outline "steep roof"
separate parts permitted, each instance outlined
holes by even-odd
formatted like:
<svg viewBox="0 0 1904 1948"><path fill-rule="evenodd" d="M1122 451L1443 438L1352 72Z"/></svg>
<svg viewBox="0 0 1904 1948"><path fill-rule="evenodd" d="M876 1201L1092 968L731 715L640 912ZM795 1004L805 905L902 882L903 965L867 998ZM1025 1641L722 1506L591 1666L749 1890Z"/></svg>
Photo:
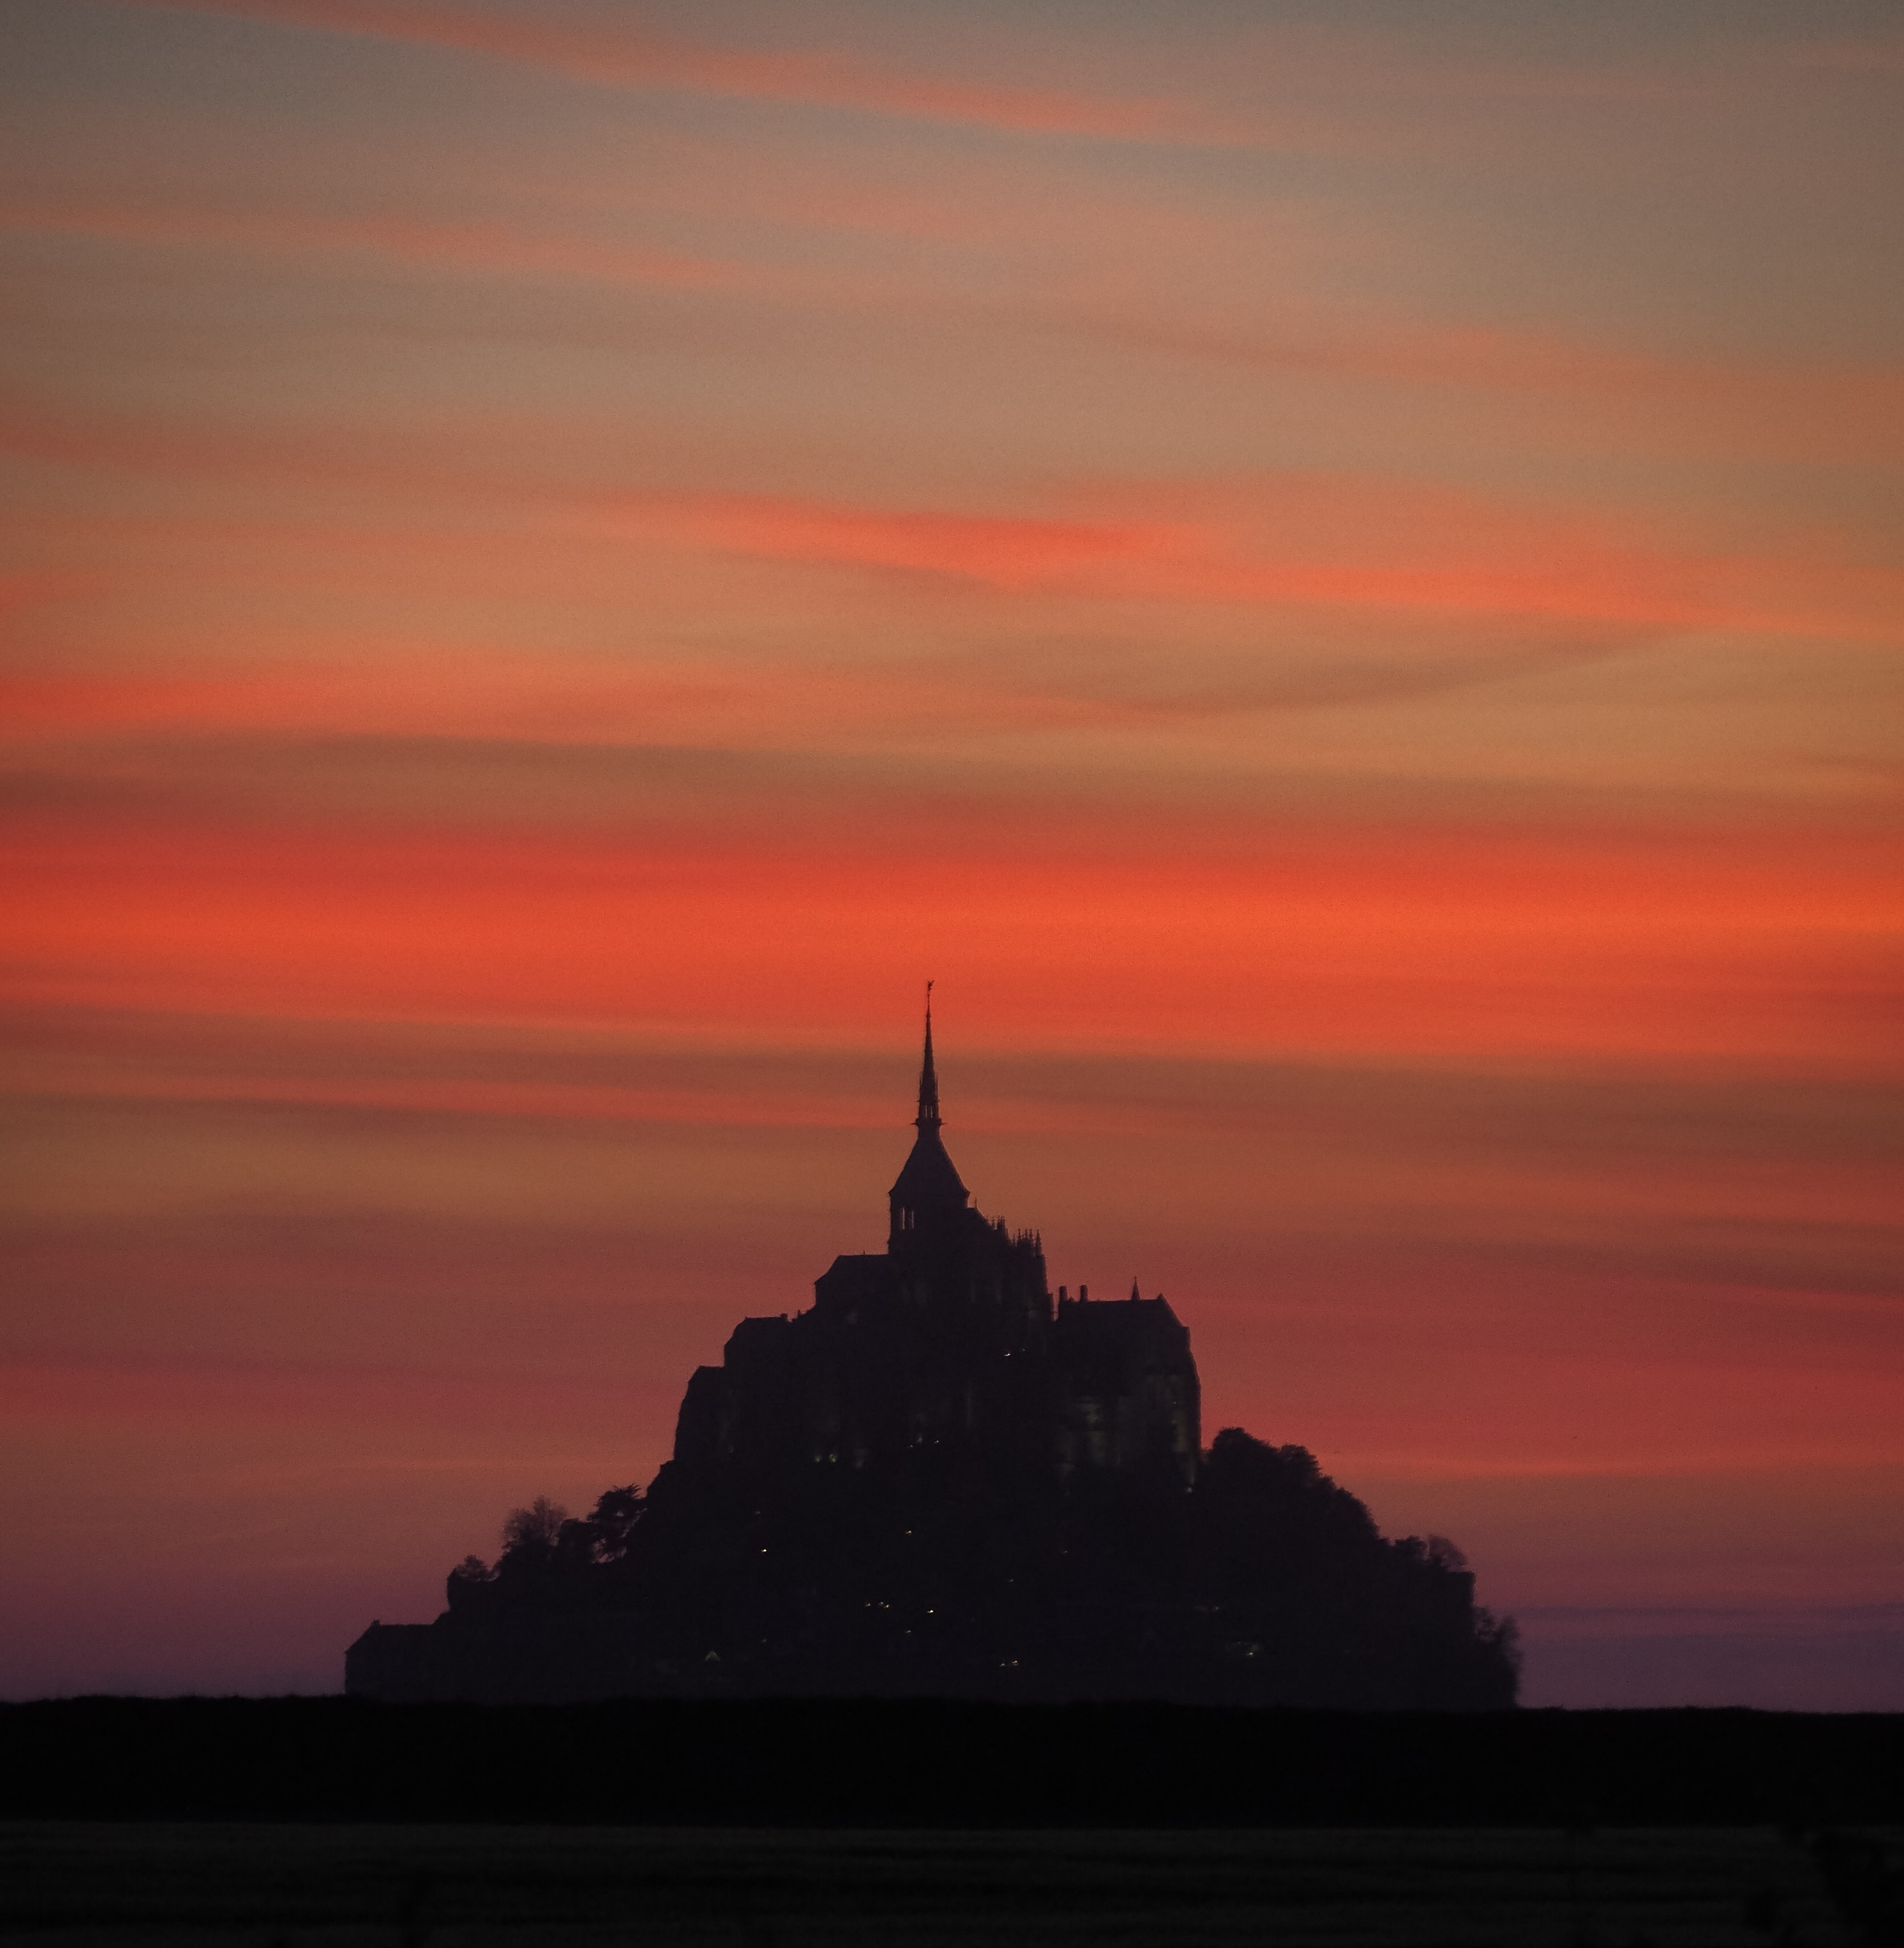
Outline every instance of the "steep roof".
<svg viewBox="0 0 1904 1948"><path fill-rule="evenodd" d="M922 1125L914 1145L889 1194L892 1199L907 1208L919 1209L949 1205L962 1208L969 1202L969 1196L941 1140L937 1124Z"/></svg>

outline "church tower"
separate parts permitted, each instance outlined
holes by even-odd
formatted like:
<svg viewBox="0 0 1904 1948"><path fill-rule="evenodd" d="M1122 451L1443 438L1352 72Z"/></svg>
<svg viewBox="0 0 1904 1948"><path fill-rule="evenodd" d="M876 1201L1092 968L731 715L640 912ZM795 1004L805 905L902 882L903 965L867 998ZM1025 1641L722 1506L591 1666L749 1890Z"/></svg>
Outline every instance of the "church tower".
<svg viewBox="0 0 1904 1948"><path fill-rule="evenodd" d="M933 1047L929 982L915 1143L889 1193L888 1252L896 1258L916 1258L922 1249L941 1246L964 1233L971 1197L944 1146Z"/></svg>

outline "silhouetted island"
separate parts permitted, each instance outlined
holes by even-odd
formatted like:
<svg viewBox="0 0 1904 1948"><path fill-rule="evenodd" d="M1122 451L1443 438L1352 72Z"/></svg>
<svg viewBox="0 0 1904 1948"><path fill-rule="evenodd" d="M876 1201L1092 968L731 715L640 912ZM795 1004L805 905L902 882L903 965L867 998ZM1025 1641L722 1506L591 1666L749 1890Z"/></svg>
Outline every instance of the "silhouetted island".
<svg viewBox="0 0 1904 1948"><path fill-rule="evenodd" d="M836 1258L805 1312L742 1320L717 1366L696 1370L681 1404L673 1456L647 1489L610 1488L583 1520L541 1501L512 1515L497 1563L470 1558L448 1577L448 1608L431 1625L372 1625L346 1652L346 1691L387 1700L576 1701L615 1696L926 1695L1038 1701L1113 1698L1389 1708L1493 1708L1514 1703L1518 1673L1513 1624L1479 1609L1460 1553L1440 1538L1384 1540L1362 1502L1322 1474L1310 1453L1226 1428L1202 1447L1199 1380L1187 1331L1161 1295L1103 1302L1048 1289L1040 1238L979 1214L944 1145L929 1012L913 1147L892 1190L887 1250Z"/></svg>

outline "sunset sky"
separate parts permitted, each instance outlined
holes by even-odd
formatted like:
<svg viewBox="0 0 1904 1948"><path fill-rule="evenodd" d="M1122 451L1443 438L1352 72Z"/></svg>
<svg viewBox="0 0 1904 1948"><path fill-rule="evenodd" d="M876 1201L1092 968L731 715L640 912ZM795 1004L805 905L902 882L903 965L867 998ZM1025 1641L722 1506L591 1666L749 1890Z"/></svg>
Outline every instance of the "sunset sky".
<svg viewBox="0 0 1904 1948"><path fill-rule="evenodd" d="M578 1509L665 1459L682 1387L743 1314L797 1310L835 1252L878 1248L911 1112L923 983L935 988L947 1145L984 1211L1043 1231L1053 1282L1166 1293L1194 1335L1206 1421L1308 1446L1391 1533L1447 1533L1527 1635L1528 1701L1904 1706L1904 1041L1899 1035L1904 621L1904 28L1893 0L950 0L645 6L615 0L0 0L0 715L7 770L0 997L5 1058L0 1691L331 1689L363 1625L433 1617L445 1571L538 1492Z"/></svg>

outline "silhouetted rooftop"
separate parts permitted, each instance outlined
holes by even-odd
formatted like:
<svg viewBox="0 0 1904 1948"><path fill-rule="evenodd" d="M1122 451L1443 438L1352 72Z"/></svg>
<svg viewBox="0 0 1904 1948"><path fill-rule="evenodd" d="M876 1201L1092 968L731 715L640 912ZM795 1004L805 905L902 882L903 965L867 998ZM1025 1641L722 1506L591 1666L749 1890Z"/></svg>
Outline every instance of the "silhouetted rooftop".
<svg viewBox="0 0 1904 1948"><path fill-rule="evenodd" d="M969 1195L944 1146L936 1123L922 1126L917 1139L888 1196L908 1208L919 1209L949 1205L962 1208L969 1202Z"/></svg>

